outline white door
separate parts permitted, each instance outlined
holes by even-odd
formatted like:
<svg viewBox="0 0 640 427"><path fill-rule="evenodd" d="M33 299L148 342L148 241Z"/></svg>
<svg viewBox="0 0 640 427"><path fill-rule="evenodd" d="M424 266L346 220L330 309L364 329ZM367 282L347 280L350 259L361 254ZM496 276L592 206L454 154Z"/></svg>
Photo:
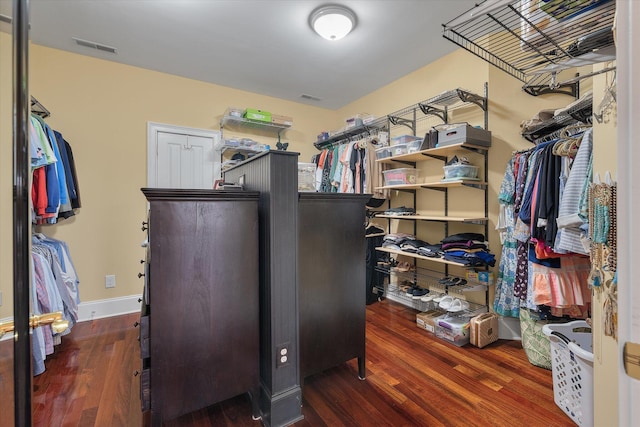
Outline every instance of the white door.
<svg viewBox="0 0 640 427"><path fill-rule="evenodd" d="M148 186L158 188L212 189L214 182L220 175L220 153L214 149L220 139L220 132L180 127L154 123L148 123Z"/></svg>
<svg viewBox="0 0 640 427"><path fill-rule="evenodd" d="M618 229L618 262L619 346L620 360L624 360L622 354L625 343L630 342L640 344L640 288L638 288L638 269L634 266L638 259L638 239L640 239L640 227L638 223L638 211L640 207L640 169L637 164L640 160L640 150L638 150L638 136L640 132L640 103L640 84L637 78L640 67L640 46L637 42L640 34L640 5L637 1L617 0L617 19L618 113ZM637 426L640 422L640 379L626 375L623 365L620 362L619 385L619 426Z"/></svg>

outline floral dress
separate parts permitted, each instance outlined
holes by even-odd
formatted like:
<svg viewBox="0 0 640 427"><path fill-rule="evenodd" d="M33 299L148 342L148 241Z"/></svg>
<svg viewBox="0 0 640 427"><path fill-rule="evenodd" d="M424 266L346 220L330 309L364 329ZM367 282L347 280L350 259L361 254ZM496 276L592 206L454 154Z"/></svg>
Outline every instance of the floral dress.
<svg viewBox="0 0 640 427"><path fill-rule="evenodd" d="M520 304L519 299L514 296L514 283L517 264L517 256L516 241L513 236L514 226L514 208L516 184L516 155L508 162L498 198L500 203L500 215L496 229L500 231L502 243L502 249L500 262L498 270L494 303L494 311L499 315L519 318L519 308Z"/></svg>

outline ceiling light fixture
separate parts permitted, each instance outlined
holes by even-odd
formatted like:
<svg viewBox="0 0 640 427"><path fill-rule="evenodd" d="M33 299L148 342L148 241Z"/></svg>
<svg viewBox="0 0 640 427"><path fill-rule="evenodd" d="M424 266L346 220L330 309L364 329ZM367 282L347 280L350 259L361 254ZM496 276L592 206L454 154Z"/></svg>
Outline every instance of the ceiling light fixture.
<svg viewBox="0 0 640 427"><path fill-rule="evenodd" d="M311 14L309 20L310 25L317 34L326 39L332 41L341 39L350 33L356 25L357 22L355 13L346 7L339 5L324 5L314 10Z"/></svg>

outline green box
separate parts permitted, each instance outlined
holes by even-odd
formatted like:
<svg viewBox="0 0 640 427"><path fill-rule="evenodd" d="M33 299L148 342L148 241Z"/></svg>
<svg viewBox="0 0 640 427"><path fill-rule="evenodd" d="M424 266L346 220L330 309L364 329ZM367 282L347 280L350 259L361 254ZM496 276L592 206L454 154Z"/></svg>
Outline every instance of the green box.
<svg viewBox="0 0 640 427"><path fill-rule="evenodd" d="M272 114L266 111L255 109L247 108L244 113L244 118L251 120L259 121L264 122L272 122Z"/></svg>

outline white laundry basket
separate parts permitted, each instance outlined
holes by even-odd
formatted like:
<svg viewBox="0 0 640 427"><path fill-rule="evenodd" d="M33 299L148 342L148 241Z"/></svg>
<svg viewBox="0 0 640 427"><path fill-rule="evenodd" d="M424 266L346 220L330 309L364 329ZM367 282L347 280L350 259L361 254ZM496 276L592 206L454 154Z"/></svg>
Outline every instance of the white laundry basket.
<svg viewBox="0 0 640 427"><path fill-rule="evenodd" d="M591 327L584 321L573 321L565 324L548 324L543 326L543 333L549 337L550 341L554 397L554 401L579 427L593 427L593 359Z"/></svg>

